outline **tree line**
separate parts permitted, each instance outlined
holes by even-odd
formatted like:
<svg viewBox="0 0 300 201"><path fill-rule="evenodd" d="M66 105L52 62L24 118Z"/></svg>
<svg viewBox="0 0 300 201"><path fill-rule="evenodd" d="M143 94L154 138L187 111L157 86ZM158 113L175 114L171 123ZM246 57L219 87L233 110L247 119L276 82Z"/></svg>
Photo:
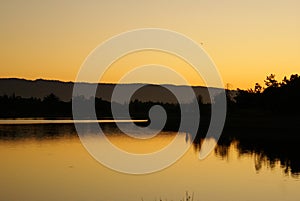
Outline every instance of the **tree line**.
<svg viewBox="0 0 300 201"><path fill-rule="evenodd" d="M55 94L51 93L43 98L36 98L32 97L28 98L21 97L14 94L10 95L11 96L6 95L0 96L0 117L4 118L9 117L15 118L22 117L72 117L72 100L68 101L63 101L58 98ZM180 107L178 103L173 103L157 102L149 101L131 100L130 103L123 103L123 104L114 102L112 103L108 101L96 97L91 97L89 100L81 96L76 97L76 103L80 105L80 104L91 105L93 104L93 99L95 99L95 110L98 118L108 118L112 117L111 106L118 108L130 107L129 108L130 113L133 118L148 118L148 113L151 107L155 105L161 105L166 111L170 118L174 116L180 115ZM85 111L82 112L83 117L88 117L89 114L85 114ZM188 103L183 106L188 111L189 105ZM199 101L203 106L201 98L199 95L199 99L193 101Z"/></svg>
<svg viewBox="0 0 300 201"><path fill-rule="evenodd" d="M265 85L264 87L257 83L255 85L253 89L244 90L238 89L234 96L227 89L227 96L228 112L231 113L248 110L248 111L261 112L269 112L273 114L277 113L282 114L299 114L300 110L300 76L297 74L291 75L290 78L285 77L281 82L277 81L275 75L271 73L264 81ZM4 95L0 96L0 117L72 117L72 101L62 101L54 94L50 94L41 99L42 98L24 98L13 94L11 95ZM172 118L180 117L180 108L178 103L151 102L153 101L144 102L137 100L133 100L129 103L130 113L134 118L147 118L149 109L154 105L160 105L164 107L169 117ZM111 117L111 104L115 104L114 107L124 107L124 104L114 103L99 98L95 98L95 108L98 117ZM201 112L201 116L210 116L211 104L203 104L201 96L192 101L198 101L199 108ZM82 97L78 97L84 103L88 103L92 100L87 100ZM187 102L184 106L187 112L189 110L189 105Z"/></svg>
<svg viewBox="0 0 300 201"><path fill-rule="evenodd" d="M234 107L241 109L259 110L264 111L268 111L272 113L283 114L292 114L297 115L300 111L300 75L296 74L291 75L290 78L285 77L281 82L276 80L276 75L272 74L267 76L264 82L265 86L264 87L257 83L255 85L253 89L243 90L237 89L238 93L234 100Z"/></svg>

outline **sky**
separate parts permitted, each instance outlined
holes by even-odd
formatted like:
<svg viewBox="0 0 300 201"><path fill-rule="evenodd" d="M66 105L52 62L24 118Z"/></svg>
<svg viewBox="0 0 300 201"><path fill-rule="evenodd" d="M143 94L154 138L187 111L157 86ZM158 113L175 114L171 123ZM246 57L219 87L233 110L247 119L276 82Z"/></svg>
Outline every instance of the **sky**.
<svg viewBox="0 0 300 201"><path fill-rule="evenodd" d="M141 0L111 0L107 1L49 0L38 1L30 0L1 0L0 8L0 78L14 77L32 79L40 78L67 81L74 81L83 62L93 49L106 40L118 34L135 29L146 28L160 28L167 29L181 33L195 41L202 46L216 65L224 84L233 89L240 88L245 89L253 87L256 82L263 84L265 77L273 72L280 81L285 75L300 74L300 0L251 0L222 0L218 1L206 0L189 0L185 1L175 0L155 0L151 1ZM176 69L179 73L184 75L191 85L203 85L202 79L193 73L189 66L173 55L167 55L157 52L145 51L125 56L112 65L116 67L105 74L101 81L106 82L118 82L121 77L121 72L125 73L126 69L132 68L136 65L144 65L156 63L161 63ZM147 82L152 80L156 83L168 82L174 84L181 84L179 79L163 70L146 70L138 76L129 76L125 81L130 82Z"/></svg>

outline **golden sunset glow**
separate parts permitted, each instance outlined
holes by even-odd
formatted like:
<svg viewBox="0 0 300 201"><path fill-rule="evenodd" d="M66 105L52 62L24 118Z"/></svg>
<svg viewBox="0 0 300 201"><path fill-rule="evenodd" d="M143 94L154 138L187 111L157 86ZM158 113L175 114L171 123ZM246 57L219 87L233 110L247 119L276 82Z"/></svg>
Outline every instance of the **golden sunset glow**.
<svg viewBox="0 0 300 201"><path fill-rule="evenodd" d="M117 34L134 29L151 27L169 29L183 34L200 44L207 52L216 64L225 84L230 83L233 88L248 88L253 87L255 82L262 82L268 74L273 73L280 79L285 75L300 72L300 2L295 0L279 1L264 0L266 1L242 1L238 0L213 2L208 0L174 1L122 1L118 0L108 1L27 1L13 0L11 1L1 1L0 6L0 77L16 77L30 79L42 78L69 81L74 81L82 63L91 51L101 43ZM144 64L156 62L149 59L144 60L143 54L135 54L136 61L131 60L128 64L139 64L142 59ZM178 59L178 63L174 62L167 63L183 73L186 69ZM112 73L105 78L105 82L114 82L119 75ZM204 84L190 76L190 84L199 85ZM159 55L155 55L156 61L165 61L165 54L158 59ZM119 72L124 72L127 67L120 66ZM174 84L180 84L175 79ZM190 75L190 70L185 72ZM136 83L139 80L131 80Z"/></svg>
<svg viewBox="0 0 300 201"><path fill-rule="evenodd" d="M100 82L111 83L109 82L118 83L119 81L129 83L153 83L157 84L161 83L170 84L178 84L201 85L205 85L205 84L201 77L191 65L182 59L174 55L160 51L156 51L148 50L146 51L140 51L129 54L122 57L113 63L108 69L105 73Z"/></svg>

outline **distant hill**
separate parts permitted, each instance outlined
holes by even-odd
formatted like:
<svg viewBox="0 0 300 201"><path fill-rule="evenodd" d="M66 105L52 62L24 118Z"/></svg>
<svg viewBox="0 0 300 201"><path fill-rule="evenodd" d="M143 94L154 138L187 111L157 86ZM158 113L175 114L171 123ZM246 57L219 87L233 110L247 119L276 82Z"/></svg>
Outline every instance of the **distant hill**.
<svg viewBox="0 0 300 201"><path fill-rule="evenodd" d="M43 98L51 93L52 93L59 97L62 101L67 101L71 100L73 90L74 82L65 82L53 80L48 80L38 79L33 81L24 79L12 78L0 78L0 95L10 95L15 94L15 96ZM137 99L141 101L156 101L167 102L172 103L177 101L173 95L163 88L163 86L167 86L171 88L179 93L184 97L186 102L190 102L185 94L187 90L188 86L164 85L155 85L149 84L137 91L132 99ZM114 84L100 84L96 84L98 85L96 97L101 98L104 100L110 101L113 90L116 85ZM201 95L203 103L210 103L210 100L207 88L205 87L198 86L192 87L197 97ZM119 84L123 91L127 91L133 87L139 87L143 84ZM214 95L219 94L221 90L217 88L212 88ZM88 87L92 83L79 83L84 87Z"/></svg>

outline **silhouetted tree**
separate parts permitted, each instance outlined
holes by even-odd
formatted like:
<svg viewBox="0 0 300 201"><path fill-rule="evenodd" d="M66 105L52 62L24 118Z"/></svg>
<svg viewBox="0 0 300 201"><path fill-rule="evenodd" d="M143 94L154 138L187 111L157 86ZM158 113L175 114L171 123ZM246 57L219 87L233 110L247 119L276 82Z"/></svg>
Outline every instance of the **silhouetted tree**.
<svg viewBox="0 0 300 201"><path fill-rule="evenodd" d="M274 74L269 75L264 82L265 82L266 88L264 88L256 82L254 89L250 89L246 91L238 89L238 94L236 98L237 107L247 108L252 110L254 109L267 110L278 113L282 113L297 114L300 110L300 78L297 74L291 75L289 79L285 76L281 83L277 81Z"/></svg>
<svg viewBox="0 0 300 201"><path fill-rule="evenodd" d="M269 87L278 87L279 85L279 84L275 78L275 74L269 74L271 75L267 76L266 80L264 80L266 86Z"/></svg>
<svg viewBox="0 0 300 201"><path fill-rule="evenodd" d="M54 104L60 102L60 101L59 97L58 97L52 93L48 95L49 96L44 97L43 102L48 103Z"/></svg>
<svg viewBox="0 0 300 201"><path fill-rule="evenodd" d="M258 83L256 83L254 88L254 92L257 93L261 93L263 89L263 87Z"/></svg>

